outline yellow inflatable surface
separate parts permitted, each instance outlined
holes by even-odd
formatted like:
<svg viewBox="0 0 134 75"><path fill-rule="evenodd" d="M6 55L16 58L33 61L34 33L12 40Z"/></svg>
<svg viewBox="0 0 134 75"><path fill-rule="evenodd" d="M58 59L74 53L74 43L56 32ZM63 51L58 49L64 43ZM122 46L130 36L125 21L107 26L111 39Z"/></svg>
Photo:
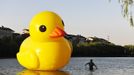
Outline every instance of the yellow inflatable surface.
<svg viewBox="0 0 134 75"><path fill-rule="evenodd" d="M43 11L45 12L41 12L34 16L31 22L30 23L29 29L30 33L30 36L24 40L20 47L20 49L18 53L17 54L17 59L20 64L28 69L35 70L57 70L62 68L68 63L71 56L71 48L70 44L67 39L64 38L64 36L66 33L64 31L64 24L62 20L56 13L49 11Z"/></svg>
<svg viewBox="0 0 134 75"><path fill-rule="evenodd" d="M16 74L19 75L71 75L67 72L61 71L35 71L29 70L26 70L22 71Z"/></svg>

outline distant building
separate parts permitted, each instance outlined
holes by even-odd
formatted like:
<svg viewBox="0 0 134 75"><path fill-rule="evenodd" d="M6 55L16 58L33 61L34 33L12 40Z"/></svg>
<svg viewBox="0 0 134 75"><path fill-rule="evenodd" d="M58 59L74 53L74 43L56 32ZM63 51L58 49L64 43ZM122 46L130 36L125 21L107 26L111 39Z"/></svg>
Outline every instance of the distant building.
<svg viewBox="0 0 134 75"><path fill-rule="evenodd" d="M95 36L93 37L88 37L89 40L91 40L91 42L97 42L108 43L112 43L110 42L109 41L102 38L99 38Z"/></svg>
<svg viewBox="0 0 134 75"><path fill-rule="evenodd" d="M29 34L29 29L23 29L23 34Z"/></svg>
<svg viewBox="0 0 134 75"><path fill-rule="evenodd" d="M89 37L87 38L83 36L79 35L76 35L68 34L64 37L66 38L72 42L74 44L76 44L88 42L88 43L93 42L100 42L102 43L113 44L107 40L103 39L104 38L93 37Z"/></svg>
<svg viewBox="0 0 134 75"><path fill-rule="evenodd" d="M64 37L70 40L71 42L79 44L78 43L90 42L91 41L86 38L80 35L76 35L68 34Z"/></svg>

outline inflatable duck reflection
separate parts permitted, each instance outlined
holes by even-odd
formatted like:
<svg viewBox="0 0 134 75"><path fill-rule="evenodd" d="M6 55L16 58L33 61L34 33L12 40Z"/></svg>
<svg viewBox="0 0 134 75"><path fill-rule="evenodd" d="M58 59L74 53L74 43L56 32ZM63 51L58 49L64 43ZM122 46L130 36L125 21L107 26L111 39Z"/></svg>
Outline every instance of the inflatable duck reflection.
<svg viewBox="0 0 134 75"><path fill-rule="evenodd" d="M70 44L67 39L64 38L64 36L66 33L64 31L64 24L62 20L56 13L49 11L44 11L34 16L31 22L29 27L30 35L29 37L24 40L20 47L20 49L18 53L17 54L17 59L21 65L27 68L27 69L36 70L57 70L62 68L68 63L71 56L71 48Z"/></svg>
<svg viewBox="0 0 134 75"><path fill-rule="evenodd" d="M35 71L29 70L26 70L22 71L16 74L19 75L71 75L67 72L61 71Z"/></svg>

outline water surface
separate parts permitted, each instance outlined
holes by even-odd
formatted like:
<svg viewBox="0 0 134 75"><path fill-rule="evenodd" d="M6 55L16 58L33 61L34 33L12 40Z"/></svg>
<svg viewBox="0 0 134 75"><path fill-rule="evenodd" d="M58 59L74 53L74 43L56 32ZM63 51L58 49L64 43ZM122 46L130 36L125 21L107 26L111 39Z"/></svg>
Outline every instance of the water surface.
<svg viewBox="0 0 134 75"><path fill-rule="evenodd" d="M44 71L46 72L42 71L33 71L27 70L20 65L19 64L16 59L0 59L0 75L31 75L29 74L34 75L32 74L37 75L42 75L40 74L47 75L133 75L134 73L134 58L132 57L99 57L95 58L97 57L92 58L95 64L97 65L98 69L92 72L88 70L88 66L85 66L85 63L89 62L91 58L87 58L81 57L83 58L71 58L70 62L66 67L61 70L63 71L56 71L52 72Z"/></svg>

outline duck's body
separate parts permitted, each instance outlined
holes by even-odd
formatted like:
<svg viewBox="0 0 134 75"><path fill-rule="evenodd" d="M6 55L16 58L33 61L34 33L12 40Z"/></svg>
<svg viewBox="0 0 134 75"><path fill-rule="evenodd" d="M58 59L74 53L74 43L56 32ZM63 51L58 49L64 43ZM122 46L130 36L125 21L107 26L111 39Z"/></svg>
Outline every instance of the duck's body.
<svg viewBox="0 0 134 75"><path fill-rule="evenodd" d="M41 42L35 42L30 39L30 37L26 39L22 44L20 48L20 52L17 55L19 56L17 57L22 59L18 59L20 60L19 61L23 66L29 69L44 70L56 70L60 68L64 67L65 64L67 64L70 58L71 54L70 55L71 50L67 40L65 38L61 38L57 40L54 40L43 43Z"/></svg>
<svg viewBox="0 0 134 75"><path fill-rule="evenodd" d="M35 32L36 30L37 25L36 27L37 22L35 25L35 27L32 23L30 27L31 29L32 27L31 32L31 36L24 40L24 41L21 45L20 50L17 54L17 58L21 65L29 69L36 70L56 70L60 69L65 66L68 62L71 56L71 48L69 44L68 40L65 39L62 35L63 35L62 31L62 27L59 23L58 26L59 24L58 28L56 23L55 25L57 26L52 26L54 28L50 28L50 29L47 33L47 31L43 31L42 33L43 28L42 30L40 29ZM54 13L50 12L47 12L48 14L46 15L50 14L51 14L50 16ZM55 17L55 15L53 18L52 16L52 20L49 20L53 22ZM46 25L46 28L49 29L49 27ZM41 17L37 15L38 16L34 18L36 18ZM48 21L46 21L46 23L47 25ZM43 25L39 26L39 29L41 26ZM38 31L42 31L40 32L38 32ZM38 35L35 35L36 33ZM44 13L46 14L46 12ZM49 24L51 25L51 23ZM34 35L32 35L33 33ZM57 17L57 14L56 16ZM59 20L59 17L58 18Z"/></svg>

